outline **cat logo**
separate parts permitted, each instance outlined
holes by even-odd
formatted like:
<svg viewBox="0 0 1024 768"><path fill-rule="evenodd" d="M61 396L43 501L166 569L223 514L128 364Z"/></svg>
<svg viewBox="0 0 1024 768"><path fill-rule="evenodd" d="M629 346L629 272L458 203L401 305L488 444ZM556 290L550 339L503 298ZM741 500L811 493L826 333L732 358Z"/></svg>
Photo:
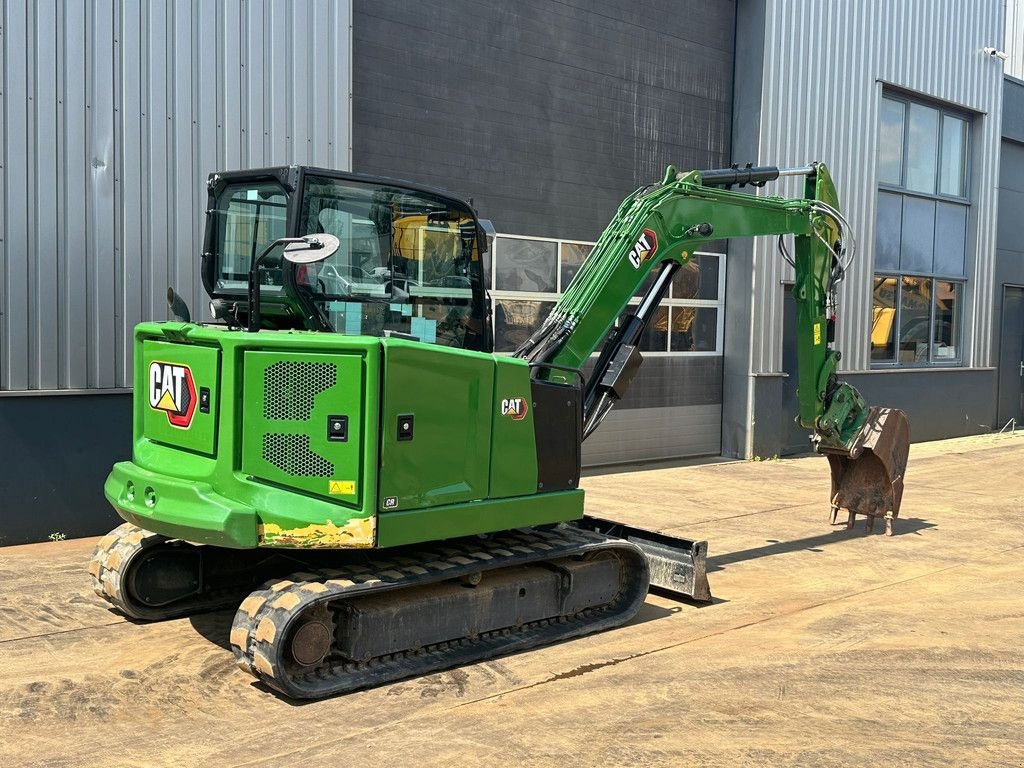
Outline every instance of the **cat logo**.
<svg viewBox="0 0 1024 768"><path fill-rule="evenodd" d="M501 400L501 416L509 416L512 420L517 421L524 419L528 411L528 406L526 400L522 398L510 398Z"/></svg>
<svg viewBox="0 0 1024 768"><path fill-rule="evenodd" d="M149 369L149 403L152 408L166 412L169 423L173 426L184 429L189 427L197 405L196 387L189 366L153 361Z"/></svg>
<svg viewBox="0 0 1024 768"><path fill-rule="evenodd" d="M640 236L632 248L629 254L629 263L638 270L643 262L653 257L657 249L657 237L655 232L649 229L645 229Z"/></svg>

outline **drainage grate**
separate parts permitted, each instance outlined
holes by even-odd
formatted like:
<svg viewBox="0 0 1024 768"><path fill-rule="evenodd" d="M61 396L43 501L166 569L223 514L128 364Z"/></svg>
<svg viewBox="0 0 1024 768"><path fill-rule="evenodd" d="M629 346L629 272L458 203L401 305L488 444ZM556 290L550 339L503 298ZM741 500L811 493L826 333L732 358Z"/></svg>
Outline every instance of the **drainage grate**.
<svg viewBox="0 0 1024 768"><path fill-rule="evenodd" d="M264 418L271 420L293 420L308 421L314 406L316 396L334 386L337 380L337 370L334 364L324 363L280 361L268 367L264 372Z"/></svg>

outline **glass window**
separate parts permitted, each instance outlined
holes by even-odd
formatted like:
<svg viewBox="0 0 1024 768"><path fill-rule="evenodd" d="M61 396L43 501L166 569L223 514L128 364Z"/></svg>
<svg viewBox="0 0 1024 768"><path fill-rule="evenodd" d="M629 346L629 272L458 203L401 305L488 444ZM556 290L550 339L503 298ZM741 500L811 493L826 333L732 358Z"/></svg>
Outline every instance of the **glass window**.
<svg viewBox="0 0 1024 768"><path fill-rule="evenodd" d="M639 339L639 349L644 352L668 352L669 320L669 309L665 306L658 306Z"/></svg>
<svg viewBox="0 0 1024 768"><path fill-rule="evenodd" d="M962 283L937 280L935 284L935 323L933 337L933 360L953 360L959 358L960 322Z"/></svg>
<svg viewBox="0 0 1024 768"><path fill-rule="evenodd" d="M554 305L554 301L532 301L503 298L497 298L494 302L494 332L496 352L511 352L528 339L531 334L537 329L550 312Z"/></svg>
<svg viewBox="0 0 1024 768"><path fill-rule="evenodd" d="M933 270L935 274L953 276L965 275L965 260L967 217L968 207L957 203L939 202L936 205L934 258Z"/></svg>
<svg viewBox="0 0 1024 768"><path fill-rule="evenodd" d="M928 363L929 332L931 313L931 279L904 276L901 280L900 315L900 334L899 361L903 363Z"/></svg>
<svg viewBox="0 0 1024 768"><path fill-rule="evenodd" d="M967 130L967 124L965 120L944 114L942 123L941 168L939 180L939 193L965 197L965 181Z"/></svg>
<svg viewBox="0 0 1024 768"><path fill-rule="evenodd" d="M871 360L876 361L887 361L892 362L895 358L894 332L896 317L896 285L897 281L895 277L881 277L874 277L871 340Z"/></svg>
<svg viewBox="0 0 1024 768"><path fill-rule="evenodd" d="M694 254L686 264L676 270L672 280L671 298L678 299L718 300L719 283L719 257L711 254Z"/></svg>
<svg viewBox="0 0 1024 768"><path fill-rule="evenodd" d="M879 182L897 185L902 184L903 139L905 106L903 102L883 97L881 107L878 158L879 176Z"/></svg>
<svg viewBox="0 0 1024 768"><path fill-rule="evenodd" d="M593 249L594 245L562 242L560 246L560 269L561 291L564 292L568 287L586 258Z"/></svg>
<svg viewBox="0 0 1024 768"><path fill-rule="evenodd" d="M552 275L558 278L559 294L567 289L594 248L595 244L499 235L492 255L497 286L492 296L495 351L507 353L515 350L542 323L555 304L550 282ZM706 243L714 252L697 252L687 264L676 270L668 293L654 313L637 343L641 350L648 353L703 354L720 354L718 326L722 301L719 286L725 264L724 243ZM653 269L615 323L636 311L640 298L656 279L660 270ZM515 275L517 270L528 274Z"/></svg>
<svg viewBox="0 0 1024 768"><path fill-rule="evenodd" d="M715 351L717 342L718 318L718 309L714 307L671 307L671 329L670 350L674 352L695 351Z"/></svg>
<svg viewBox="0 0 1024 768"><path fill-rule="evenodd" d="M278 182L246 182L226 186L217 198L215 212L218 219L216 234L217 274L215 290L245 290L252 261L273 241L285 236L288 199L283 187ZM281 286L280 269L269 268L262 273L262 279L267 286Z"/></svg>
<svg viewBox="0 0 1024 768"><path fill-rule="evenodd" d="M296 267L296 284L320 305L334 328L351 335L383 336L387 331L404 333L425 342L480 350L484 345L483 306L474 300L473 285L480 285L482 274L476 223L472 213L443 198L397 187L310 175L305 180L299 219L299 234L328 233L339 237L340 248L323 262Z"/></svg>
<svg viewBox="0 0 1024 768"><path fill-rule="evenodd" d="M907 152L907 162L905 184L907 189L934 194L936 186L936 173L939 115L937 109L910 102L909 109Z"/></svg>
<svg viewBox="0 0 1024 768"><path fill-rule="evenodd" d="M556 275L558 252L557 242L501 237L497 237L495 247L495 285L497 290L542 293L557 293Z"/></svg>
<svg viewBox="0 0 1024 768"><path fill-rule="evenodd" d="M935 200L906 196L903 202L900 269L906 272L927 273L931 272L933 260L935 217Z"/></svg>
<svg viewBox="0 0 1024 768"><path fill-rule="evenodd" d="M903 209L903 195L879 191L878 198L875 262L876 269L897 271L899 267Z"/></svg>
<svg viewBox="0 0 1024 768"><path fill-rule="evenodd" d="M654 283L658 276L660 269L658 268L653 268L647 275L641 284L637 288L634 293L634 297L643 297Z"/></svg>
<svg viewBox="0 0 1024 768"><path fill-rule="evenodd" d="M875 247L875 271L872 308L871 357L872 363L910 365L960 363L962 296L966 289L967 237L969 215L967 161L970 139L970 118L951 109L917 103L898 94L886 94L880 106L879 183L887 186L878 190Z"/></svg>

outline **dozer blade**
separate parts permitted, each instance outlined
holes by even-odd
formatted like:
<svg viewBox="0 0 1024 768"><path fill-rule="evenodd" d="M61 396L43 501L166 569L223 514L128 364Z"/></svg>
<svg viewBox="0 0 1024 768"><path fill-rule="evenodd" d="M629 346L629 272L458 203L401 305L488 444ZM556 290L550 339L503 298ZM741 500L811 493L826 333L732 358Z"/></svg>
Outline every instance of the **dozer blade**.
<svg viewBox="0 0 1024 768"><path fill-rule="evenodd" d="M832 502L831 523L835 524L840 508L848 511L847 527L853 527L856 515L866 516L866 530L872 530L874 518L884 518L886 535L892 535L893 522L898 516L902 498L910 438L909 420L902 410L872 406L865 423L847 453L823 449L830 461Z"/></svg>
<svg viewBox="0 0 1024 768"><path fill-rule="evenodd" d="M623 539L639 547L647 559L650 571L650 586L676 596L683 596L699 602L711 602L712 598L706 572L707 541L696 541L633 527L612 521L585 515L582 519L571 522L573 526Z"/></svg>

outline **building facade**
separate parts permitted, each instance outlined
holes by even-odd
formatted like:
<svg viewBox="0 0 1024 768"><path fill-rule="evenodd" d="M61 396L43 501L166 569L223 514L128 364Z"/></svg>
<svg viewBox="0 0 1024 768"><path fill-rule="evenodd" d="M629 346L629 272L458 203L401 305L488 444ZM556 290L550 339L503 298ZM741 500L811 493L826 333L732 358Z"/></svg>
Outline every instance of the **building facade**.
<svg viewBox="0 0 1024 768"><path fill-rule="evenodd" d="M1024 325L1024 258L1020 250L1024 205L1023 0L909 0L905 3L722 0L497 4L351 0L45 4L14 0L3 9L0 321L0 544L101 532L116 522L100 490L109 465L130 455L130 330L140 319L166 319L165 288L173 286L203 320L208 318L198 270L209 171L290 163L312 164L413 180L466 196L497 231L489 272L497 351L508 352L536 325L567 285L624 196L661 176L666 166L705 168L750 162L791 167L822 159L832 170L859 247L841 288L838 345L843 352L842 374L873 402L907 409L916 441L986 431L1021 415L1019 361ZM806 433L795 427L795 315L788 268L767 237L701 252L675 284L641 341L646 362L629 393L585 446L584 461L591 466L702 456L769 456L807 450ZM793 195L798 188L781 182L760 192Z"/></svg>

